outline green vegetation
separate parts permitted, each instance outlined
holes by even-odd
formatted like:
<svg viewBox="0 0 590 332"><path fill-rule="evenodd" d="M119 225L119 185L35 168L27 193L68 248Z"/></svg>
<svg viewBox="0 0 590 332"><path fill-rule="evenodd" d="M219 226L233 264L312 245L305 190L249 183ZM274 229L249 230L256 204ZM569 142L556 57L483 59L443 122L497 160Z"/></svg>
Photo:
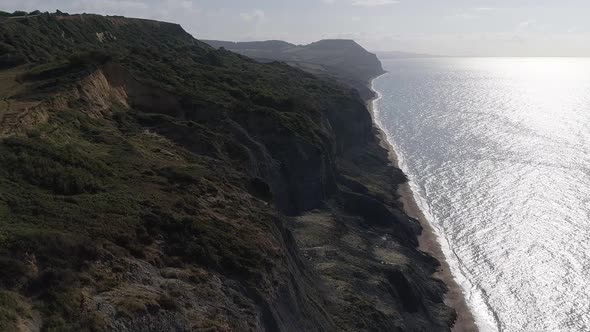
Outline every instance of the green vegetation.
<svg viewBox="0 0 590 332"><path fill-rule="evenodd" d="M263 61L283 61L293 66L318 76L337 81L357 89L362 96L367 99L374 93L365 85L374 77L384 73L381 64L376 55L368 52L352 40L323 40L307 45L295 45L280 41L240 42L232 42L209 40L204 41L215 48L230 50Z"/></svg>
<svg viewBox="0 0 590 332"><path fill-rule="evenodd" d="M314 77L283 64L262 65L230 52L222 50L215 50L207 45L194 39L177 25L143 20L129 20L122 18L84 15L84 24L80 20L81 16L66 16L45 15L22 21L9 22L0 33L0 46L5 44L4 53L21 57L32 63L49 63L66 59L75 64L81 63L98 65L115 58L127 67L137 78L187 98L224 107L240 105L249 100L267 106L289 109L289 100L299 100L301 96L311 97L319 101L321 95L339 94L339 90L328 84L318 84ZM314 95L309 95L305 85L316 85ZM102 43L96 34L104 34ZM30 32L25 35L21 34L23 28Z"/></svg>
<svg viewBox="0 0 590 332"><path fill-rule="evenodd" d="M30 317L30 310L23 302L23 301L19 295L13 292L5 291L0 291L0 331L11 331L16 330L16 325L19 319L26 318Z"/></svg>
<svg viewBox="0 0 590 332"><path fill-rule="evenodd" d="M397 183L406 179L387 166L387 154L374 139L371 119L357 93L344 86L321 79L283 63L259 63L223 49L216 50L190 36L178 25L153 21L91 15L68 15L59 13L0 19L0 284L0 331L38 325L42 331L127 331L162 330L231 331L296 329L341 330L438 330L439 320L446 328L453 318L443 303L440 283L429 278L435 267L431 259L415 249L418 226L400 213L391 214ZM302 226L295 216L317 209L336 225L313 250L323 254L306 256L300 252L292 230ZM335 239L347 237L372 249L387 241L398 254L416 263L406 284L388 276L389 268L380 258ZM410 297L421 293L421 302L405 302L399 295ZM312 228L325 227L324 223L312 220ZM397 292L396 284L412 290ZM377 216L383 225L370 222ZM310 238L320 238L312 229Z"/></svg>
<svg viewBox="0 0 590 332"><path fill-rule="evenodd" d="M0 138L0 270L0 327L13 326L16 317L26 317L24 303L42 314L44 331L104 330L106 317L83 309L88 298L120 288L122 278L109 277L126 274L126 267L114 263L123 258L149 260L155 247L161 253L156 266L189 269L200 268L242 283L245 288L269 293L285 268L285 249L281 247L280 218L272 204L273 194L268 184L252 173L261 172L251 166L266 163L255 149L260 143L275 159L285 182L299 184L288 176L301 171L292 160L310 163L319 168L330 161L333 135L323 115L327 109L340 109L343 114L362 109L362 103L340 86L316 79L311 75L280 63L262 64L224 50L216 50L192 38L177 25L116 17L45 15L3 22L0 32L0 68L18 68L19 93L4 97L11 102L38 102L35 107L23 109L19 116L41 112L48 114L25 129L18 127L0 128L9 133ZM153 309L175 312L182 309L171 296L163 294L157 299L146 300L130 298L116 302L119 318L156 314ZM131 80L138 91L128 89L130 108L119 101L99 100L101 86L84 80L101 69L108 79ZM108 273L97 272L104 265L113 265ZM170 100L167 105L144 100Z"/></svg>
<svg viewBox="0 0 590 332"><path fill-rule="evenodd" d="M250 240L264 236L263 231L273 223L272 215L260 214L264 209L252 197L240 197L240 188L218 188L225 180L221 179L234 171L212 160L202 159L141 132L113 131L117 124L113 119L99 120L84 119L88 122L69 126L63 123L65 112L58 114L45 126L61 129L53 134L41 129L41 136L5 138L0 146L0 235L0 266L2 270L0 285L7 290L27 293L35 298L34 306L44 314L46 330L76 330L89 324L89 318L80 314L79 307L83 297L80 289L88 287L107 290L117 286L95 277L81 278L91 262L105 258L104 243L121 248L132 257L145 258L145 248L163 239L164 264L172 266L196 264L251 280L257 280L264 269L273 266L271 248L265 248ZM122 303L121 314L130 316L142 307L129 303ZM116 144L89 136L92 132L112 135ZM11 306L3 308L0 302L0 310L8 311L0 317L5 322L11 321ZM176 310L176 305L164 298L161 305L165 310ZM215 215L235 215L239 220L221 220ZM35 256L35 273L26 261ZM223 199L213 203L208 201L222 193ZM236 178L236 185L240 186L240 179ZM219 170L219 174L213 173L211 169ZM70 121L73 115L65 115ZM70 142L64 144L65 136Z"/></svg>
<svg viewBox="0 0 590 332"><path fill-rule="evenodd" d="M101 179L109 175L105 165L92 160L82 152L71 146L61 147L53 146L42 140L36 139L29 139L9 138L4 140L0 150L0 171L5 178L18 182L26 182L52 191L56 194L67 195L73 195L85 193L94 193L102 189Z"/></svg>

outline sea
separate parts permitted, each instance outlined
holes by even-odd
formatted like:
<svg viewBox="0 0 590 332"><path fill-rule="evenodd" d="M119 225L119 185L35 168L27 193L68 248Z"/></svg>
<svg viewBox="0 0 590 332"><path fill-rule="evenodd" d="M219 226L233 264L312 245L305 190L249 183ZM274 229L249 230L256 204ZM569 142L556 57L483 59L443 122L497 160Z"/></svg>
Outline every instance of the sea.
<svg viewBox="0 0 590 332"><path fill-rule="evenodd" d="M590 58L415 58L383 60L384 69L389 72L373 81L373 86L380 96L374 103L376 120L397 152L401 168L407 173L416 200L435 230L454 277L462 288L480 331L590 331Z"/></svg>

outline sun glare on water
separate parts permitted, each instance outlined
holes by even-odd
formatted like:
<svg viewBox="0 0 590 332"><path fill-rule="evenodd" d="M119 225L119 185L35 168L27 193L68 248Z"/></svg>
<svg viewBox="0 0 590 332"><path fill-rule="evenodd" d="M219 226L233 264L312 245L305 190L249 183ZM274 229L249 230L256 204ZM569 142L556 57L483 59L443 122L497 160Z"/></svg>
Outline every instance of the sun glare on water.
<svg viewBox="0 0 590 332"><path fill-rule="evenodd" d="M431 221L448 244L446 253L455 274L462 274L468 281L466 292L472 295L469 300L482 331L581 331L590 329L590 228L588 223L590 213L590 58L451 58L399 60L384 63L390 74L378 80L375 87L384 95L378 104L380 120L394 142L419 195L432 216Z"/></svg>

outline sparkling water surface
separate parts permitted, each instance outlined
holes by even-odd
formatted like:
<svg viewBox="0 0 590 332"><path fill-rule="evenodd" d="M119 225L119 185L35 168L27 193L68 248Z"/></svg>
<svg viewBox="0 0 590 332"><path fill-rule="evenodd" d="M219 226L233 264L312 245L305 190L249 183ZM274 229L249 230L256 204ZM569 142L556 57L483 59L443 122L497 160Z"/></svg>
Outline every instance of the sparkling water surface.
<svg viewBox="0 0 590 332"><path fill-rule="evenodd" d="M376 118L399 154L401 166L410 178L417 199L436 230L455 277L463 287L468 302L482 331L590 331L590 58L429 58L384 60L384 67L389 73L375 80L374 87L382 97L375 102Z"/></svg>

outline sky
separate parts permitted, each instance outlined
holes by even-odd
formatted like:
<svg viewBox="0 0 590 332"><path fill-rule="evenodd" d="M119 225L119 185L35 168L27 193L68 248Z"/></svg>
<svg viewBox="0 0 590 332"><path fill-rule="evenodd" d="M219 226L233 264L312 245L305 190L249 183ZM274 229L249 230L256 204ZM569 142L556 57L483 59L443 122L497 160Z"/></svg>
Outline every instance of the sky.
<svg viewBox="0 0 590 332"><path fill-rule="evenodd" d="M463 56L590 56L590 0L359 0L121 0L0 0L0 11L24 10L61 11L72 13L94 13L156 19L179 23L196 38L241 41L278 39L298 44L306 44L320 39L333 38L354 39L370 51L402 51L440 55Z"/></svg>

